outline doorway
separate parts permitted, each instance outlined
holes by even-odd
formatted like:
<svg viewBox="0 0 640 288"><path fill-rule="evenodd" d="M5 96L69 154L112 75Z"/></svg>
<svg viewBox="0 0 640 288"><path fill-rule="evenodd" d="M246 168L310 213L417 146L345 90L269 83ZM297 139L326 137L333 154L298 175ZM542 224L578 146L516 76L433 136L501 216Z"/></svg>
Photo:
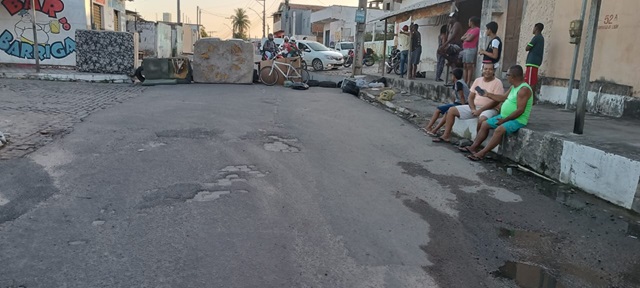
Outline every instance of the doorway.
<svg viewBox="0 0 640 288"><path fill-rule="evenodd" d="M324 43L326 47L329 47L330 45L330 30L326 30L324 36Z"/></svg>
<svg viewBox="0 0 640 288"><path fill-rule="evenodd" d="M503 71L507 71L512 66L517 64L517 58L519 47L519 41L523 12L524 0L510 0L508 3L507 18L504 43L503 56L503 66L502 64Z"/></svg>

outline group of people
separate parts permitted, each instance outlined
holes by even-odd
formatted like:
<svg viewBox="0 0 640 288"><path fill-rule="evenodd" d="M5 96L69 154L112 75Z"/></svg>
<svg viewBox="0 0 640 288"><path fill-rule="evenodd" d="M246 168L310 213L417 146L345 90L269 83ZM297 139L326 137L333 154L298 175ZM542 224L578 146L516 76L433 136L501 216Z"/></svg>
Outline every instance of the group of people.
<svg viewBox="0 0 640 288"><path fill-rule="evenodd" d="M420 59L422 51L421 38L422 38L421 33L418 31L419 25L414 23L409 27L408 25L404 25L398 36L398 48L400 51L400 64L401 78L403 78L407 72L407 60L408 62L408 79L415 79L417 75L417 69ZM409 49L411 49L411 53L409 53Z"/></svg>
<svg viewBox="0 0 640 288"><path fill-rule="evenodd" d="M267 39L262 47L263 57L265 59L271 59L275 58L278 54L282 54L284 58L285 57L296 57L302 54L296 42L295 38L292 37L291 39L285 35L283 44L279 46L275 43L274 39L274 35L270 33Z"/></svg>
<svg viewBox="0 0 640 288"><path fill-rule="evenodd" d="M429 135L434 137L433 142L439 142L450 143L452 131L456 119L464 120L477 118L477 135L472 145L467 147L459 147L460 152L468 153L468 159L475 161L481 160L491 151L499 145L503 136L514 133L528 124L534 100L534 88L537 83L538 69L542 63L544 51L544 38L541 34L544 28L543 24L539 23L534 26L533 32L534 36L526 47L528 54L526 62L526 71L521 65L515 65L509 68L506 77L511 87L505 91L501 80L496 77L496 73L502 53L502 41L496 35L498 28L498 23L491 22L486 25L486 34L490 40L486 49L475 50L472 44L477 42L479 35L479 19L471 17L470 28L461 38L463 47L456 47L457 43L450 42L451 38L442 38L441 50L447 53L462 48L462 54L464 69L456 68L451 73L454 82L452 103L439 106L431 119L423 129ZM483 56L483 63L482 76L474 80L470 89L468 83L475 65L470 59L475 57L476 53ZM482 150L481 146L488 136L491 129L495 129L493 136ZM456 33L459 29L452 27L452 32ZM444 126L444 133L439 133ZM438 122L441 115L442 119Z"/></svg>

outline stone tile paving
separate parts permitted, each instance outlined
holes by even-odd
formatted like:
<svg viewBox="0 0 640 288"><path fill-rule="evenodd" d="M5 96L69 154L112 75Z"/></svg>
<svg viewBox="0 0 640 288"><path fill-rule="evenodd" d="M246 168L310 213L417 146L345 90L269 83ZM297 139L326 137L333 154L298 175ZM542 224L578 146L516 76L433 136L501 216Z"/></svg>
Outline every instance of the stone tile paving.
<svg viewBox="0 0 640 288"><path fill-rule="evenodd" d="M63 82L28 80L6 79L0 79L0 131L9 134L9 143L0 149L0 160L22 157L60 136L70 132L74 124L81 121L91 113L100 109L104 109L139 95L144 91L142 87L125 84L112 84L73 82Z"/></svg>

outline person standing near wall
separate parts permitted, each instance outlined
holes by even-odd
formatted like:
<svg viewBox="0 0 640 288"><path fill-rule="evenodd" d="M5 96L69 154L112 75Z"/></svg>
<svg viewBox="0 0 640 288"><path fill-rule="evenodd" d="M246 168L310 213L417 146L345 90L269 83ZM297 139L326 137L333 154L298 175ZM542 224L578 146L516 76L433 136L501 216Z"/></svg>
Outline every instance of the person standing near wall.
<svg viewBox="0 0 640 288"><path fill-rule="evenodd" d="M439 50L442 51L448 61L449 66L454 70L458 64L460 52L462 51L462 37L464 34L463 25L458 21L458 14L454 12L449 15L448 37L444 44L439 47Z"/></svg>
<svg viewBox="0 0 640 288"><path fill-rule="evenodd" d="M437 50L437 64L435 81L438 82L442 82L445 81L441 79L445 64L445 52L441 50ZM442 45L446 42L447 38L447 25L443 25L440 30L440 33L438 37L438 47L442 47Z"/></svg>
<svg viewBox="0 0 640 288"><path fill-rule="evenodd" d="M414 23L411 27L411 55L409 73L408 79L416 79L418 65L420 61L422 51L421 40L421 33L418 31L419 25Z"/></svg>
<svg viewBox="0 0 640 288"><path fill-rule="evenodd" d="M527 46L525 51L528 51L526 62L525 82L535 91L538 80L538 70L543 60L544 48L544 44L545 40L541 33L544 29L544 25L541 23L537 23L534 27L533 32L534 36Z"/></svg>
<svg viewBox="0 0 640 288"><path fill-rule="evenodd" d="M496 35L498 30L498 24L495 22L491 22L486 25L486 35L490 40L486 50L482 49L480 50L479 55L483 55L483 64L493 64L495 70L497 70L499 66L499 62L501 58L502 52L502 42L500 38Z"/></svg>
<svg viewBox="0 0 640 288"><path fill-rule="evenodd" d="M480 32L480 18L475 16L470 18L469 23L469 28L466 33L462 36L463 46L463 57L464 73L463 80L468 84L466 85L471 85L472 80L474 79L474 75L476 58L478 51L477 49L478 47Z"/></svg>
<svg viewBox="0 0 640 288"><path fill-rule="evenodd" d="M406 68L408 58L410 35L408 26L404 25L402 29L398 35L398 48L400 51L400 69L401 73L400 77L403 78L407 71L407 66Z"/></svg>

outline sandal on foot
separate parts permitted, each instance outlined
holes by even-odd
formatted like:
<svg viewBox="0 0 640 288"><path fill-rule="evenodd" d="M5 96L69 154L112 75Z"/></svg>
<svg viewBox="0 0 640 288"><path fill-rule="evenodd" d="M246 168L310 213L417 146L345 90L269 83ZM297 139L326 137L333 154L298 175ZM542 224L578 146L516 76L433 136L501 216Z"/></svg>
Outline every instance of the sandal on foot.
<svg viewBox="0 0 640 288"><path fill-rule="evenodd" d="M430 132L432 131L427 131L426 134L432 137L439 137L440 135L436 133Z"/></svg>
<svg viewBox="0 0 640 288"><path fill-rule="evenodd" d="M458 147L458 150L461 152L465 153L469 153L473 154L474 152L470 150L468 146L466 147Z"/></svg>
<svg viewBox="0 0 640 288"><path fill-rule="evenodd" d="M475 162L481 161L484 159L476 156L477 155L471 154L467 156L468 159Z"/></svg>
<svg viewBox="0 0 640 288"><path fill-rule="evenodd" d="M435 137L432 141L432 142L437 143L450 143L450 140L446 140L440 137L436 138Z"/></svg>

